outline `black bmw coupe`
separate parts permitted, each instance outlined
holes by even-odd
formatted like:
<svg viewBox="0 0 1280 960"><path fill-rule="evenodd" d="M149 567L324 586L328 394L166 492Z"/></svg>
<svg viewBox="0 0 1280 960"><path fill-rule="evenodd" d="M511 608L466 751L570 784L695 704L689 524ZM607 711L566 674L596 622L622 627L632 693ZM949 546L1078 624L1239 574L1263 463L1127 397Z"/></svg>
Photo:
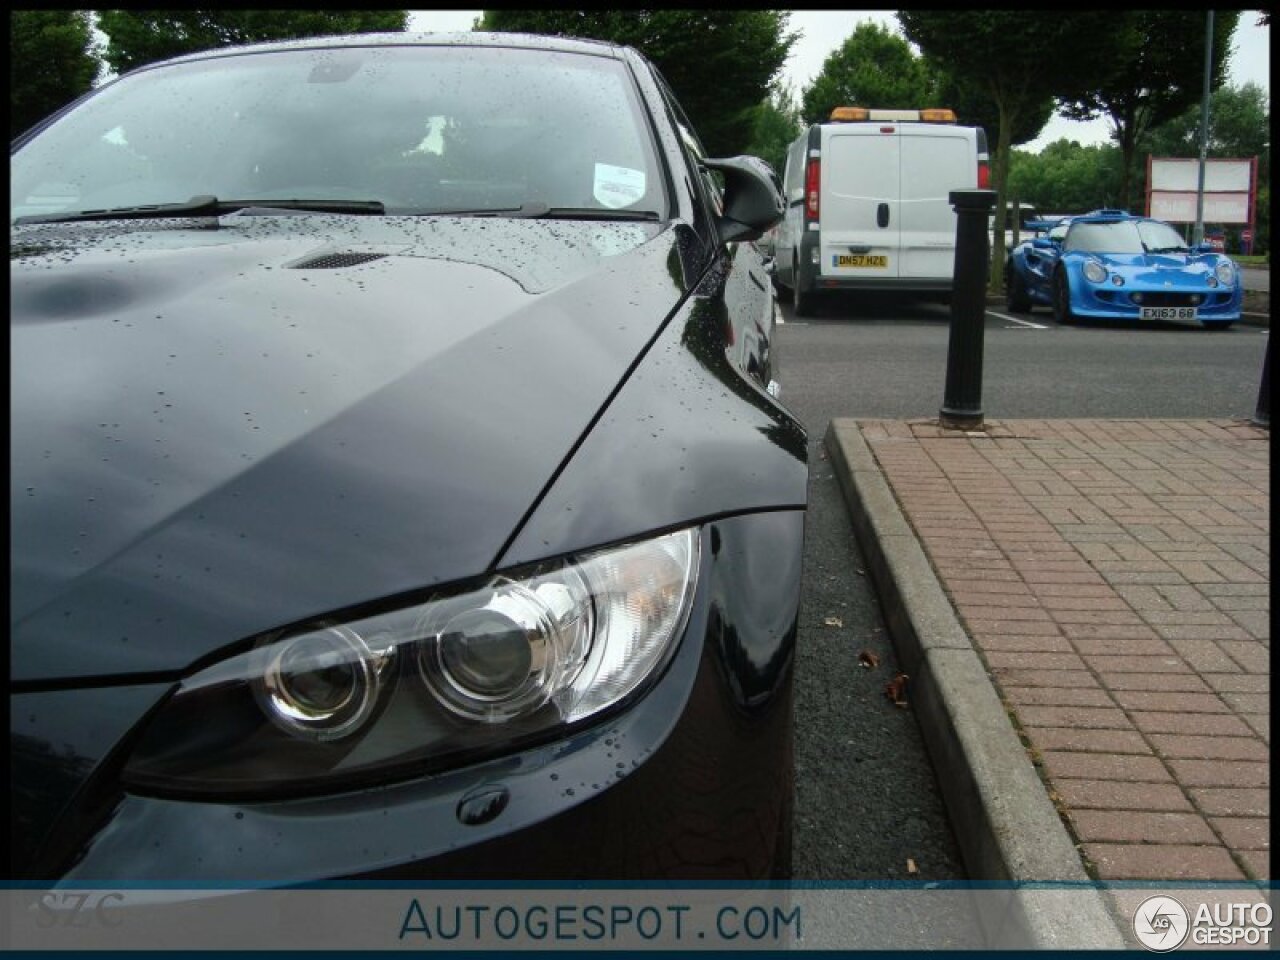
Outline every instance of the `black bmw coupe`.
<svg viewBox="0 0 1280 960"><path fill-rule="evenodd" d="M399 35L327 38L209 51L144 67L100 87L11 144L11 878L43 882L293 883L345 879L758 879L788 875L792 777L792 679L807 481L805 431L778 399L770 275L755 241L783 214L774 176L754 157L709 158L660 74L632 48L523 35Z"/></svg>

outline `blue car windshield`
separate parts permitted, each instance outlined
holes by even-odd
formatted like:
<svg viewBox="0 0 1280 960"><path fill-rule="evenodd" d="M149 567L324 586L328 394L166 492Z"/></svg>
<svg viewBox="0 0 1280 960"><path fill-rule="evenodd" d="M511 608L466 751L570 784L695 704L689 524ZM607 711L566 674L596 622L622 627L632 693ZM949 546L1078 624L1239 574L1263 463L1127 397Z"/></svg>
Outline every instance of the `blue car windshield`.
<svg viewBox="0 0 1280 960"><path fill-rule="evenodd" d="M1129 254L1184 252L1188 249L1178 232L1168 225L1157 221L1120 220L1110 221L1076 222L1068 232L1064 245L1064 252L1079 251L1094 253Z"/></svg>
<svg viewBox="0 0 1280 960"><path fill-rule="evenodd" d="M1139 234L1148 252L1161 253L1170 253L1187 252L1189 248L1175 229L1169 225L1160 221L1144 220L1137 223Z"/></svg>
<svg viewBox="0 0 1280 960"><path fill-rule="evenodd" d="M195 197L241 200L379 201L389 214L518 209L530 205L622 216L666 212L664 181L633 79L625 65L612 57L473 45L406 45L277 50L203 59L138 71L109 85L42 131L11 155L11 217L185 202Z"/></svg>

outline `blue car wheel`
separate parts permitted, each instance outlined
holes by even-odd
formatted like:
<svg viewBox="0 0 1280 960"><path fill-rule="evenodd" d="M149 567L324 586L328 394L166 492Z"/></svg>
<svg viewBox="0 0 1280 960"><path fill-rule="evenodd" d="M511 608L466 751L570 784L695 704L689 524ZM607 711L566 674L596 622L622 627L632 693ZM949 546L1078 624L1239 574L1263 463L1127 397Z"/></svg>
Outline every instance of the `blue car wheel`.
<svg viewBox="0 0 1280 960"><path fill-rule="evenodd" d="M1032 308L1032 302L1024 280L1019 271L1014 267L1010 266L1006 271L1006 282L1007 308L1014 312L1030 312Z"/></svg>
<svg viewBox="0 0 1280 960"><path fill-rule="evenodd" d="M1073 323L1075 319L1071 309L1070 291L1065 270L1059 270L1055 275L1053 285L1053 315L1056 322L1061 325L1065 325Z"/></svg>

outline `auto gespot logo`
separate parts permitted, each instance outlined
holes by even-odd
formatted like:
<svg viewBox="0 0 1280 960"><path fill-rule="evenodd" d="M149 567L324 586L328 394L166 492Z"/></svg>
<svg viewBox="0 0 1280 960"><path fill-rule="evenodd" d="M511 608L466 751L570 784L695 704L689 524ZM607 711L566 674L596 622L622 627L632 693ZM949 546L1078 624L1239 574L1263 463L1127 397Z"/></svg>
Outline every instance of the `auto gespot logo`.
<svg viewBox="0 0 1280 960"><path fill-rule="evenodd" d="M1261 900L1246 902L1200 902L1192 915L1179 900L1169 896L1158 895L1147 898L1139 905L1133 916L1134 935L1142 945L1153 952L1169 952L1189 941L1196 946L1269 946L1273 912L1270 904Z"/></svg>

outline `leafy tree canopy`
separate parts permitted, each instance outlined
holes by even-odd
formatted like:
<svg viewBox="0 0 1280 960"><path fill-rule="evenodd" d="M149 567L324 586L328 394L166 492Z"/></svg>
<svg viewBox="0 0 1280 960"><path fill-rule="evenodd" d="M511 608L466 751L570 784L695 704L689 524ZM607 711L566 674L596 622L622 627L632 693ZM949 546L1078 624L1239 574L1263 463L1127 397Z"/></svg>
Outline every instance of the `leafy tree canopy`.
<svg viewBox="0 0 1280 960"><path fill-rule="evenodd" d="M999 128L999 112L997 106L980 84L958 80L950 75L941 66L933 65L934 92L930 99L933 105L952 108L956 113L958 122L965 125L982 126L993 138ZM1016 146L1035 139L1052 116L1055 106L1053 98L1048 96L1019 112L1011 132L1011 145Z"/></svg>
<svg viewBox="0 0 1280 960"><path fill-rule="evenodd" d="M752 138L757 108L768 97L770 85L780 71L798 34L785 32L789 15L786 11L740 9L588 10L486 10L478 25L482 30L560 35L608 41L635 47L655 64L672 89L711 155L729 155L743 152Z"/></svg>
<svg viewBox="0 0 1280 960"><path fill-rule="evenodd" d="M11 139L90 89L100 64L90 51L91 31L85 12L65 10L11 10Z"/></svg>
<svg viewBox="0 0 1280 960"><path fill-rule="evenodd" d="M762 158L772 166L781 178L784 173L787 149L799 134L801 129L799 110L789 89L776 82L771 88L769 97L755 108L750 141L743 152Z"/></svg>
<svg viewBox="0 0 1280 960"><path fill-rule="evenodd" d="M1036 204L1041 213L1079 213L1106 206L1117 207L1121 188L1121 158L1119 149L1112 144L1083 146L1078 142L1063 138L1049 144L1039 154L1018 150L1013 152L1008 184L1010 196Z"/></svg>
<svg viewBox="0 0 1280 960"><path fill-rule="evenodd" d="M939 9L899 11L897 15L907 39L916 44L927 59L937 64L959 83L984 93L995 108L997 117L992 144L992 186L997 191L990 283L998 291L1003 281L1003 238L1005 229L1008 169L1016 131L1027 133L1029 117L1042 112L1046 98L1082 96L1111 61L1115 53L1110 11L1084 11L1065 16L1029 16L1022 10L983 10L967 11Z"/></svg>
<svg viewBox="0 0 1280 960"><path fill-rule="evenodd" d="M984 85L966 81L949 72L943 62L916 54L902 37L879 24L864 22L827 58L821 71L804 94L802 115L805 123L826 121L834 107L847 104L894 109L911 109L919 107L951 107L960 123L982 127L994 135L998 126L998 109ZM1055 106L1051 96L1045 96L1017 116L1011 142L1016 145L1036 138L1050 117Z"/></svg>
<svg viewBox="0 0 1280 960"><path fill-rule="evenodd" d="M803 94L803 119L806 124L826 121L836 106L850 105L889 109L909 109L939 105L932 102L934 76L922 59L915 55L906 41L885 27L873 22L861 22L839 47L828 56L820 72Z"/></svg>
<svg viewBox="0 0 1280 960"><path fill-rule="evenodd" d="M1110 119L1115 138L1123 153L1125 177L1122 206L1128 207L1138 141L1149 130L1172 119L1202 99L1207 15L1199 10L1174 8L1159 10L1116 10L1111 12L1111 41L1120 48L1084 91L1058 95L1062 114L1073 119L1088 120L1103 114ZM1241 11L1215 11L1213 23L1211 89L1219 88L1225 78L1231 39Z"/></svg>
<svg viewBox="0 0 1280 960"><path fill-rule="evenodd" d="M1225 86L1213 92L1210 101L1210 121L1207 147L1209 156L1227 158L1259 157L1260 165L1269 158L1270 121L1268 94L1256 83L1247 83L1239 87ZM1163 157L1199 157L1201 111L1199 103L1188 107L1183 113L1151 131L1140 151Z"/></svg>
<svg viewBox="0 0 1280 960"><path fill-rule="evenodd" d="M230 45L313 36L371 32L397 32L406 29L408 11L350 11L293 9L289 10L107 10L99 11L99 27L108 37L105 59L112 69L121 73L149 63L188 53Z"/></svg>

